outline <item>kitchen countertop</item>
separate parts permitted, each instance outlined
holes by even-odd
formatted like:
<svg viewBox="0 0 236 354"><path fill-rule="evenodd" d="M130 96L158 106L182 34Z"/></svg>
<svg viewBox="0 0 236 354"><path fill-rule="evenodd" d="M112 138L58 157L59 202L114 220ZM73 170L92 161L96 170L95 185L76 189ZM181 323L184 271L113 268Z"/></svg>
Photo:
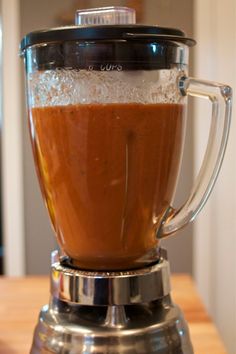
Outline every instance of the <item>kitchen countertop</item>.
<svg viewBox="0 0 236 354"><path fill-rule="evenodd" d="M1 277L0 280L0 354L25 354L29 353L33 332L41 306L48 302L49 296L49 277L34 276L34 277L11 278ZM185 317L189 324L190 332L195 354L226 354L223 344L215 327L205 310L194 286L192 279L186 275L174 275L172 278L172 295L174 300L183 310Z"/></svg>

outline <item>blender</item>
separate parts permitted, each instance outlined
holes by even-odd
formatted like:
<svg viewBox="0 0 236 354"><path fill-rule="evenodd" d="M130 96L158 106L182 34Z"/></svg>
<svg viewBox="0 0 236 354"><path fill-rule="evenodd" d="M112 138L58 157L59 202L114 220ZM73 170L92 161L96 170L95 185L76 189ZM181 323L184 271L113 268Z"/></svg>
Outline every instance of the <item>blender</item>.
<svg viewBox="0 0 236 354"><path fill-rule="evenodd" d="M171 300L169 265L166 252L160 246L161 239L176 232L194 219L204 205L213 187L223 159L229 131L232 93L229 86L188 77L188 50L196 42L177 29L135 24L135 10L124 7L110 7L77 11L75 26L53 28L30 33L24 37L21 43L21 52L25 62L29 126L35 164L41 189L60 248L52 254L51 273L51 294L49 304L42 308L33 338L31 353L158 353L192 354L193 350L187 326L180 309ZM180 208L174 209L172 205L183 152L188 95L208 99L212 104L212 117L208 143L201 168L187 200Z"/></svg>

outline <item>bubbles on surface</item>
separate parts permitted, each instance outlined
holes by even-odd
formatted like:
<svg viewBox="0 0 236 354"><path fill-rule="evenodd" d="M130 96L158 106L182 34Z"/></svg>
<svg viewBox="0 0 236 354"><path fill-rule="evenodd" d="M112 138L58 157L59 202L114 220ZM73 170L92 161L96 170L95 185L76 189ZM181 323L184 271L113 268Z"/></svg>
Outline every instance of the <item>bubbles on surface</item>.
<svg viewBox="0 0 236 354"><path fill-rule="evenodd" d="M177 81L180 75L184 72L175 68L170 70L130 71L96 71L60 69L54 70L39 71L28 74L28 79L29 105L32 107L39 107L65 105L73 104L110 103L180 103L183 98L178 89Z"/></svg>

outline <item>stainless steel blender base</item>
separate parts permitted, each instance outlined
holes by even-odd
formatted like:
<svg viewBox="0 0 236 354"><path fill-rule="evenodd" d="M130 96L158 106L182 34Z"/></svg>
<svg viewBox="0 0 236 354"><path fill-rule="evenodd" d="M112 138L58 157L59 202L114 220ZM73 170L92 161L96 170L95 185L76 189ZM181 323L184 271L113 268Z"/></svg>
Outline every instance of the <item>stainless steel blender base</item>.
<svg viewBox="0 0 236 354"><path fill-rule="evenodd" d="M110 323L106 323L106 316L107 308L86 306L72 306L65 303L53 303L43 308L41 312L39 322L36 328L34 338L31 354L61 353L66 354L92 353L101 354L149 354L153 353L160 354L192 354L193 351L190 340L187 326L179 309L171 303L169 298L143 305L128 305L118 311L124 311L127 322L119 326L114 326Z"/></svg>
<svg viewBox="0 0 236 354"><path fill-rule="evenodd" d="M71 354L88 353L102 354L193 354L187 325L179 308L172 303L169 291L168 262L162 258L158 264L141 270L119 273L115 272L103 273L82 272L63 266L58 262L52 265L51 302L41 310L39 321L35 330L31 354L45 354L52 353ZM104 295L96 298L96 290ZM158 284L159 292L155 288L155 284ZM145 301L151 297L155 297L151 300Z"/></svg>

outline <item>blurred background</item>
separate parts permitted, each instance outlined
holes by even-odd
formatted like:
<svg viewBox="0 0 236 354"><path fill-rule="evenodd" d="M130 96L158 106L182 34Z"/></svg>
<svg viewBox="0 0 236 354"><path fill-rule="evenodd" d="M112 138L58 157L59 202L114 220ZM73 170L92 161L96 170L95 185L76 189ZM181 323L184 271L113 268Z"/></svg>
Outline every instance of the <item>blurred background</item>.
<svg viewBox="0 0 236 354"><path fill-rule="evenodd" d="M196 39L198 43L195 49L191 49L189 74L208 80L225 82L236 88L236 5L234 0L225 0L223 4L220 0L128 0L124 1L70 0L1 0L1 37L0 41L1 51L1 75L0 86L2 94L0 100L2 108L1 125L1 161L0 166L2 189L0 221L1 228L0 239L0 273L11 276L30 274L48 274L50 265L50 253L56 246L46 209L43 203L35 173L29 138L24 93L24 75L23 66L18 55L19 40L26 34L34 30L73 23L76 9L93 7L117 5L136 7L138 22L182 29L188 36ZM163 246L168 249L172 272L182 272L191 274L194 278L198 289L208 310L218 327L229 353L236 354L235 336L236 318L236 207L235 167L236 135L234 116L227 152L222 170L214 191L209 201L196 222L174 236L163 242ZM196 100L189 102L187 135L184 153L184 159L175 202L176 207L182 204L188 195L202 160L207 139L210 120L210 106L209 102L201 103Z"/></svg>

